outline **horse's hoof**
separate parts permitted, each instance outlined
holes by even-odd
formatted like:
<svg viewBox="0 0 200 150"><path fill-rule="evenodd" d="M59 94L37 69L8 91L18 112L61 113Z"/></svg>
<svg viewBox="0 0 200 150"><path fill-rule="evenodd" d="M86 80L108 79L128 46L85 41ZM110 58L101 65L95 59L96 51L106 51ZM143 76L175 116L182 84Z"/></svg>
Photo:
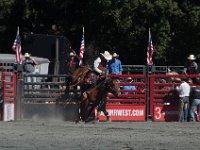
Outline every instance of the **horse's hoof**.
<svg viewBox="0 0 200 150"><path fill-rule="evenodd" d="M79 123L79 120L75 120L75 124Z"/></svg>
<svg viewBox="0 0 200 150"><path fill-rule="evenodd" d="M111 121L110 116L107 116L106 119L106 121Z"/></svg>

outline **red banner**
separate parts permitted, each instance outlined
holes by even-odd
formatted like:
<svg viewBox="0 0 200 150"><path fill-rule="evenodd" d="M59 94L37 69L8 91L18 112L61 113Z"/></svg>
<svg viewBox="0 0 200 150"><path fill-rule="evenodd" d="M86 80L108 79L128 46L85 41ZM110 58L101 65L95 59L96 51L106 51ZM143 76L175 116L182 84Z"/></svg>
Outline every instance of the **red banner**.
<svg viewBox="0 0 200 150"><path fill-rule="evenodd" d="M112 121L145 121L146 119L146 109L145 105L125 105L119 104L121 105L108 104L107 107L106 107L110 117L111 122ZM103 113L102 111L100 114L99 120L101 121L105 121L106 119L106 118ZM95 109L95 115L97 114Z"/></svg>
<svg viewBox="0 0 200 150"><path fill-rule="evenodd" d="M178 106L164 105L157 105L159 106L154 106L154 113L153 118L154 116L153 120L156 121L178 121Z"/></svg>

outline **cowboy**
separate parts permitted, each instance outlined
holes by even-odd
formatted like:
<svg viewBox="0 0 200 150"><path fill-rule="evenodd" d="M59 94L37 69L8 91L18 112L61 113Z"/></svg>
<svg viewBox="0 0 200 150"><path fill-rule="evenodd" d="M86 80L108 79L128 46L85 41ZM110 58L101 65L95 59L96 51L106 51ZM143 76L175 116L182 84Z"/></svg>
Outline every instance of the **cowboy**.
<svg viewBox="0 0 200 150"><path fill-rule="evenodd" d="M112 59L112 55L107 51L104 51L104 53L100 53L100 56L96 59L95 60L93 66L94 67L94 71L98 73L100 75L106 74L106 72L107 62Z"/></svg>
<svg viewBox="0 0 200 150"><path fill-rule="evenodd" d="M24 71L26 74L35 74L35 65L39 64L31 57L29 53L25 53L24 58L25 56L25 61L24 59L22 63ZM34 77L29 77L25 78L26 80L26 82L36 82L36 78ZM27 88L29 88L28 85ZM30 87L31 89L31 86Z"/></svg>
<svg viewBox="0 0 200 150"><path fill-rule="evenodd" d="M192 54L190 54L189 57L187 57L188 60L184 66L184 73L189 74L196 74L197 72L198 66L196 62L195 63L196 57Z"/></svg>
<svg viewBox="0 0 200 150"><path fill-rule="evenodd" d="M108 69L107 67L108 71L108 74L122 74L123 69L122 68L121 61L118 59L116 59L120 56L116 53L113 53L112 58L113 59L108 62Z"/></svg>
<svg viewBox="0 0 200 150"><path fill-rule="evenodd" d="M35 71L35 65L39 64L31 57L30 58L30 54L29 53L25 53L24 58L25 56L25 61L24 59L22 63L23 65L24 71L27 73L34 73Z"/></svg>
<svg viewBox="0 0 200 150"><path fill-rule="evenodd" d="M89 71L86 75L84 79L85 81L85 83L93 84L94 85L96 84L99 77L102 76L104 77L106 74L107 62L112 59L112 55L107 51L103 52L105 53L100 53L99 57L97 57L94 61L93 66L93 70L95 71Z"/></svg>

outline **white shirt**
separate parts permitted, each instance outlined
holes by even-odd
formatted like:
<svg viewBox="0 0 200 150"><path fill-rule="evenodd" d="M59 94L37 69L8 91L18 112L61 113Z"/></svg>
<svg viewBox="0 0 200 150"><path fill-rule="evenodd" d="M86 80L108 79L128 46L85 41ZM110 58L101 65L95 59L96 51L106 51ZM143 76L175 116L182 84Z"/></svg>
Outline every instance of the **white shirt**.
<svg viewBox="0 0 200 150"><path fill-rule="evenodd" d="M179 97L185 97L190 95L190 86L187 82L183 81L185 82L181 83L182 84L178 87L175 88L177 89L179 93Z"/></svg>
<svg viewBox="0 0 200 150"><path fill-rule="evenodd" d="M93 66L94 64L94 70L99 73L101 74L102 72L98 67L101 62L101 60L99 56L94 62Z"/></svg>

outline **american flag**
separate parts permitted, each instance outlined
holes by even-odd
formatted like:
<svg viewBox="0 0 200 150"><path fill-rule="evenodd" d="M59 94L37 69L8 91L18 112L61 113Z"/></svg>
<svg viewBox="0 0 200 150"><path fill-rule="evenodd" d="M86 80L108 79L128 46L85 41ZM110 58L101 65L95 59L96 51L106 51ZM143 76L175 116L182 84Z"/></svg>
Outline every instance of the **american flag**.
<svg viewBox="0 0 200 150"><path fill-rule="evenodd" d="M82 64L83 56L85 51L85 47L84 36L84 26L83 28L83 32L81 44L79 58L80 58L79 65L80 67Z"/></svg>
<svg viewBox="0 0 200 150"><path fill-rule="evenodd" d="M21 39L19 33L19 28L18 26L17 34L15 40L13 44L12 49L16 54L16 61L18 64L22 64L22 58L21 43Z"/></svg>
<svg viewBox="0 0 200 150"><path fill-rule="evenodd" d="M153 58L154 49L153 45L152 40L150 29L149 27L149 37L147 51L147 63L148 65L152 65L153 63L152 56Z"/></svg>

